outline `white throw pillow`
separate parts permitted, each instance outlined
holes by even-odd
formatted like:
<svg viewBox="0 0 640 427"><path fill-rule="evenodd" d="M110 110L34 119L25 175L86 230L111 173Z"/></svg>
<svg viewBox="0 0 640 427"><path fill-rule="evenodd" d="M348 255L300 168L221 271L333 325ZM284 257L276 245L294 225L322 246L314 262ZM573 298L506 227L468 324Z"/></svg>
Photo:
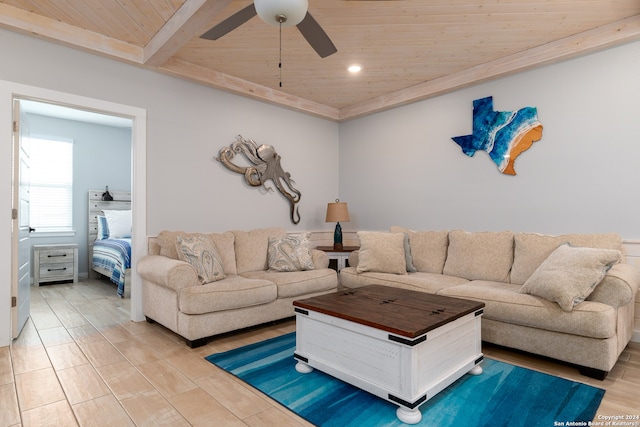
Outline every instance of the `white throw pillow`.
<svg viewBox="0 0 640 427"><path fill-rule="evenodd" d="M268 266L270 271L289 272L296 271L313 270L315 267L312 259L309 238L311 233L300 233L296 234L290 234L280 238L269 237L268 250Z"/></svg>
<svg viewBox="0 0 640 427"><path fill-rule="evenodd" d="M109 233L109 238L127 238L131 237L132 231L132 214L131 210L105 210L103 211L107 221Z"/></svg>
<svg viewBox="0 0 640 427"><path fill-rule="evenodd" d="M405 238L405 233L370 232L362 231L357 233L360 240L360 246L356 271L360 273L369 271L398 274L402 275L407 274L407 265L404 246Z"/></svg>
<svg viewBox="0 0 640 427"><path fill-rule="evenodd" d="M617 250L579 247L573 247L566 243L556 248L534 272L522 287L520 292L540 297L559 304L563 311L570 312L577 305L585 300L602 280L610 268L621 260L621 252Z"/></svg>
<svg viewBox="0 0 640 427"><path fill-rule="evenodd" d="M209 283L224 279L226 276L223 270L221 258L212 240L206 235L201 234L196 236L178 236L176 240L176 247L179 259L188 263L194 268L200 279L201 284Z"/></svg>

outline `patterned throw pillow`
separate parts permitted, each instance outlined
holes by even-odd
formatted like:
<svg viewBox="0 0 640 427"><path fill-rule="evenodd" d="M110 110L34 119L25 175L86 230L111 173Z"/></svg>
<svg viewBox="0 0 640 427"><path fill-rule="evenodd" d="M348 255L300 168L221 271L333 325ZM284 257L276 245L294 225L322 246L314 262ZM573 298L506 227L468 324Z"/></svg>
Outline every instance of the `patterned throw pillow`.
<svg viewBox="0 0 640 427"><path fill-rule="evenodd" d="M97 236L96 240L101 240L110 238L109 237L109 230L107 220L105 216L97 216Z"/></svg>
<svg viewBox="0 0 640 427"><path fill-rule="evenodd" d="M176 242L176 247L179 259L189 263L195 270L199 277L202 284L209 283L224 279L226 277L223 270L221 258L212 240L207 236L202 234L195 236L178 236Z"/></svg>
<svg viewBox="0 0 640 427"><path fill-rule="evenodd" d="M268 265L270 271L288 272L297 271L312 270L315 268L312 259L309 240L310 233L289 234L282 238L269 238L268 255Z"/></svg>

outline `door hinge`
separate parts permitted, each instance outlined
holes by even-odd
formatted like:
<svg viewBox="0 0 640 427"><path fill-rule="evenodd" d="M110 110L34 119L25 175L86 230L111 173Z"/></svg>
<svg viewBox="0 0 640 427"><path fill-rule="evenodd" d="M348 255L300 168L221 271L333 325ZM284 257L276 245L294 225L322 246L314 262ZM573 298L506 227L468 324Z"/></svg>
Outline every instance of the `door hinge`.
<svg viewBox="0 0 640 427"><path fill-rule="evenodd" d="M17 121L13 121L13 132L18 132L19 126Z"/></svg>
<svg viewBox="0 0 640 427"><path fill-rule="evenodd" d="M17 297L13 296L11 298L11 306L12 308L17 306Z"/></svg>
<svg viewBox="0 0 640 427"><path fill-rule="evenodd" d="M18 210L16 208L12 208L12 215L11 213L12 220L14 220L18 219Z"/></svg>

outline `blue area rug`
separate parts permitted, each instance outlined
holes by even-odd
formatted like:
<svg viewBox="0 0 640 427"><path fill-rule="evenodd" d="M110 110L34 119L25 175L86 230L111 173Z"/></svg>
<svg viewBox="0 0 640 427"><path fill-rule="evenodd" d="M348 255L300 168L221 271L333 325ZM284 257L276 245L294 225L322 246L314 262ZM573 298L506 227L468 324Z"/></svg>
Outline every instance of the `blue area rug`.
<svg viewBox="0 0 640 427"><path fill-rule="evenodd" d="M606 391L598 388L486 358L482 363L484 371L480 376L466 375L420 407L423 417L418 425L436 427L459 426L552 426L573 421L592 421ZM404 424L395 417L397 406L316 370L308 374L300 374L295 369L296 360L292 357L295 347L295 332L282 336L222 353L215 354L205 357L208 361L231 373L269 396L316 426L357 427L400 426Z"/></svg>

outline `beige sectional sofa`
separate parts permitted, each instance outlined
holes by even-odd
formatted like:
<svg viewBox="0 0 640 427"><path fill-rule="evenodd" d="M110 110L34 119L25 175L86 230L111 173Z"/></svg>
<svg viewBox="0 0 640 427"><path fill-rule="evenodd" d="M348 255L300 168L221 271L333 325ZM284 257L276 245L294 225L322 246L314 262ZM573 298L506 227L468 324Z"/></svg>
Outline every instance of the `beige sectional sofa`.
<svg viewBox="0 0 640 427"><path fill-rule="evenodd" d="M204 344L209 337L234 330L294 316L293 300L335 292L338 284L337 272L328 268L329 260L327 254L310 248L306 236L288 235L282 227L256 230L205 234L164 231L149 241L149 253L138 262L137 269L142 279L143 289L143 309L148 321L155 321L185 338L188 345L194 347ZM210 277L203 279L208 273L199 271L202 266L192 260L199 257L203 260ZM209 249L202 251L202 243Z"/></svg>
<svg viewBox="0 0 640 427"><path fill-rule="evenodd" d="M369 284L380 284L481 301L486 304L482 324L482 340L575 364L583 375L604 379L633 335L634 302L640 281L640 271L625 262L621 237L615 234L578 234L555 236L526 233L500 232L430 231L417 232L400 227L392 227L389 233L359 232L360 250L351 254L348 267L340 271L341 287L353 288Z"/></svg>

